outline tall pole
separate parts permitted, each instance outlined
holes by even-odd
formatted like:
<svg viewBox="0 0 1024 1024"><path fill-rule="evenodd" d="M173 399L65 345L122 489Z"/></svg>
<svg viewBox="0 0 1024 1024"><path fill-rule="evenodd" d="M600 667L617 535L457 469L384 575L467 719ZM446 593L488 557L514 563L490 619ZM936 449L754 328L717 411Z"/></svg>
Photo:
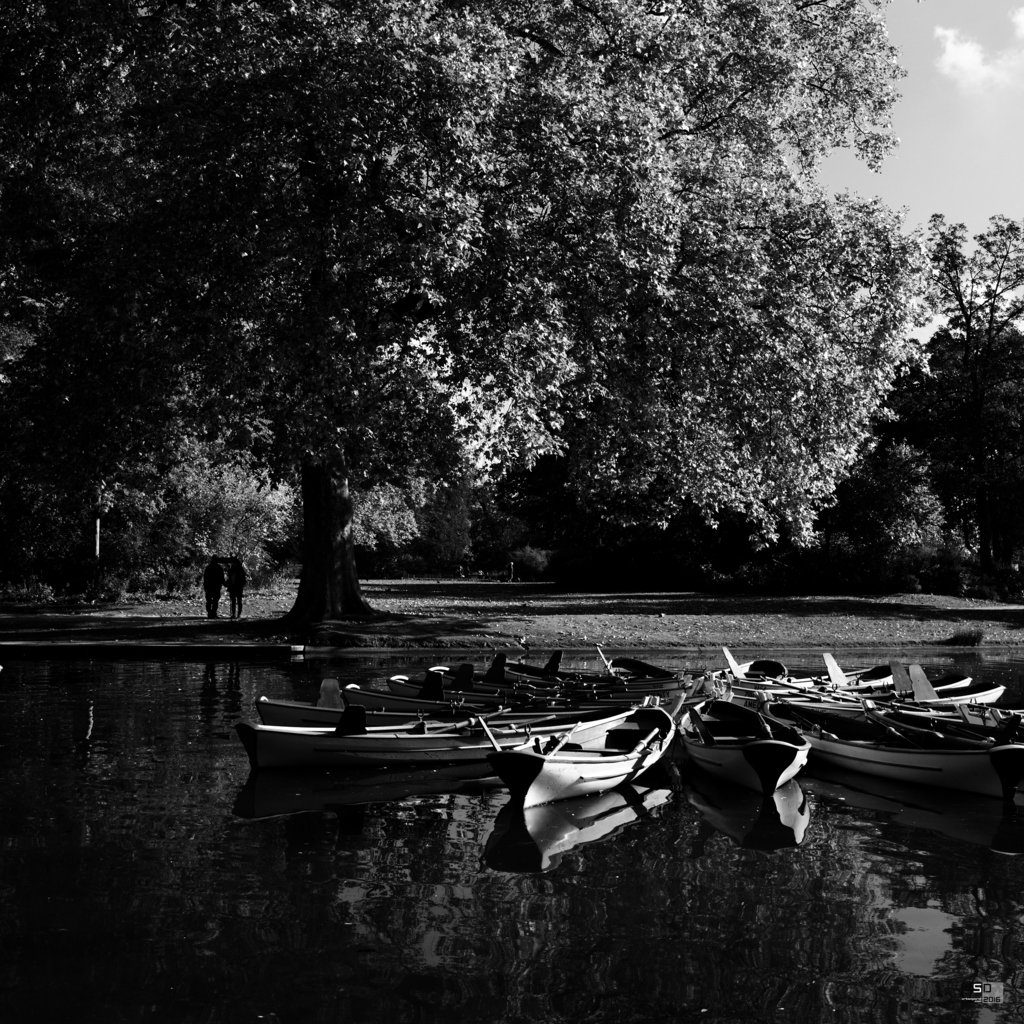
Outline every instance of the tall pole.
<svg viewBox="0 0 1024 1024"><path fill-rule="evenodd" d="M98 591L100 580L100 548L101 518L103 510L103 489L101 483L96 490L95 522L94 545L94 553L95 585Z"/></svg>

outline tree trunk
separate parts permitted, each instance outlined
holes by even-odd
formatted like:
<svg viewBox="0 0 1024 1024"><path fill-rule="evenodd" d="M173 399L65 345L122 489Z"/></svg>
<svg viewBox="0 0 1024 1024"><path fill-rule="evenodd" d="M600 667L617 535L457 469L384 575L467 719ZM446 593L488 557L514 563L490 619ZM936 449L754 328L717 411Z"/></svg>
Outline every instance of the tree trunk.
<svg viewBox="0 0 1024 1024"><path fill-rule="evenodd" d="M989 573L994 569L993 546L993 536L990 504L987 486L983 483L978 486L976 494L976 516L978 532L979 567L982 573Z"/></svg>
<svg viewBox="0 0 1024 1024"><path fill-rule="evenodd" d="M306 460L302 467L302 493L304 533L303 562L296 602L287 617L295 622L314 623L347 616L372 614L372 609L362 595L355 563L352 530L353 509L348 484L347 470L342 460Z"/></svg>

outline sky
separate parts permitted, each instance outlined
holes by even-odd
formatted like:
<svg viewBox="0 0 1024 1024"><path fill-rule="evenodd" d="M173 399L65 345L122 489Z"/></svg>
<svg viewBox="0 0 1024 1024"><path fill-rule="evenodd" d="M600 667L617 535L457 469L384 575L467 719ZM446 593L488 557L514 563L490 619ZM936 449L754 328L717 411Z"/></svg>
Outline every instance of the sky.
<svg viewBox="0 0 1024 1024"><path fill-rule="evenodd" d="M818 178L831 192L846 189L864 196L880 196L892 209L907 209L906 228L925 226L932 213L942 213L950 223L964 223L972 235L985 229L990 217L1001 214L1018 221L1024 218L1024 43L1024 0L892 0L886 12L890 40L901 52L901 63L907 73L898 86L902 95L893 112L893 127L901 143L876 175L846 150L829 157Z"/></svg>

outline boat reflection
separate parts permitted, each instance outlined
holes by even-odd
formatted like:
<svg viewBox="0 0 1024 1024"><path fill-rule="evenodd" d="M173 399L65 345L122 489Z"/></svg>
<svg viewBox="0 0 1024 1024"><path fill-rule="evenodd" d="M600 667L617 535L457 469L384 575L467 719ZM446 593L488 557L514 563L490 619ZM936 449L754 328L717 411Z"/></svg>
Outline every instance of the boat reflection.
<svg viewBox="0 0 1024 1024"><path fill-rule="evenodd" d="M816 764L812 773L803 778L805 786L812 794L845 804L850 807L879 813L894 824L940 834L949 838L989 848L995 852L1011 855L1024 854L1024 807L1019 803L1006 805L1000 800L956 791L898 782Z"/></svg>
<svg viewBox="0 0 1024 1024"><path fill-rule="evenodd" d="M548 871L556 867L564 853L576 847L610 837L635 822L649 815L672 798L673 792L671 788L653 788L631 784L601 793L524 808L521 800L508 803L497 814L492 832L485 845L484 862L488 867L505 872L532 873Z"/></svg>
<svg viewBox="0 0 1024 1024"><path fill-rule="evenodd" d="M501 787L501 782L485 762L405 771L384 771L369 769L263 769L252 772L236 797L233 809L234 815L249 819L259 819L312 811L331 811L338 808L400 800L414 796L437 794L474 794Z"/></svg>
<svg viewBox="0 0 1024 1024"><path fill-rule="evenodd" d="M705 844L718 832L725 835L742 848L768 851L796 847L803 841L810 818L809 804L799 782L794 779L770 794L762 794L722 781L690 765L682 776L682 791L690 804L701 813L703 826L696 837L691 855L702 856Z"/></svg>

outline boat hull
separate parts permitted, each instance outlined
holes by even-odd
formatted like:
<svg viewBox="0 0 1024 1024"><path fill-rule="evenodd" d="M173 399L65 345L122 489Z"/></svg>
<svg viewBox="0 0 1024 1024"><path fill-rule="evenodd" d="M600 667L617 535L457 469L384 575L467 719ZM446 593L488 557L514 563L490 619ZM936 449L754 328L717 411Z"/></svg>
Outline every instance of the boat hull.
<svg viewBox="0 0 1024 1024"><path fill-rule="evenodd" d="M841 769L856 771L879 778L948 789L1011 800L1024 774L1024 744L997 745L984 750L944 750L898 749L864 741L831 739L825 736L810 737L813 759Z"/></svg>
<svg viewBox="0 0 1024 1024"><path fill-rule="evenodd" d="M413 724L425 719L441 722L465 722L470 716L479 715L491 716L490 720L499 720L503 723L514 721L518 723L541 722L552 719L555 714L569 715L568 711L558 712L547 709L529 710L510 708L507 714L499 714L500 705L494 708L457 706L443 703L431 708L367 708L362 698L352 698L346 693L347 702L366 707L368 724L398 728L405 724ZM260 697L255 706L262 725L327 729L337 727L345 708L331 708L291 701Z"/></svg>
<svg viewBox="0 0 1024 1024"><path fill-rule="evenodd" d="M729 701L712 699L692 708L683 714L679 724L679 732L685 752L695 765L722 780L761 793L770 793L792 780L807 762L810 744L798 729L778 721L770 723L757 711Z"/></svg>
<svg viewBox="0 0 1024 1024"><path fill-rule="evenodd" d="M673 718L661 708L639 708L631 714L632 738L626 729L610 733L604 749L562 750L544 753L539 744L492 752L487 757L488 762L509 789L513 799L528 808L558 800L587 796L609 790L633 780L655 764L668 751L677 731ZM647 744L633 744L633 738L646 736Z"/></svg>
<svg viewBox="0 0 1024 1024"><path fill-rule="evenodd" d="M723 780L760 793L770 793L794 779L807 762L810 747L796 748L790 743L774 740L754 740L732 748L720 744L710 748L687 738L684 733L683 742L687 755L696 766Z"/></svg>
<svg viewBox="0 0 1024 1024"><path fill-rule="evenodd" d="M502 749L520 746L535 736L548 739L575 725L575 739L580 745L602 747L610 733L636 736L628 723L634 709L625 709L615 714L593 714L530 727L506 727L495 724L488 736L480 726L470 726L456 731L443 725L431 729L424 723L419 732L382 730L339 733L331 729L317 729L237 723L235 729L247 753L252 768L381 767L418 764L429 765L485 761L497 743Z"/></svg>

